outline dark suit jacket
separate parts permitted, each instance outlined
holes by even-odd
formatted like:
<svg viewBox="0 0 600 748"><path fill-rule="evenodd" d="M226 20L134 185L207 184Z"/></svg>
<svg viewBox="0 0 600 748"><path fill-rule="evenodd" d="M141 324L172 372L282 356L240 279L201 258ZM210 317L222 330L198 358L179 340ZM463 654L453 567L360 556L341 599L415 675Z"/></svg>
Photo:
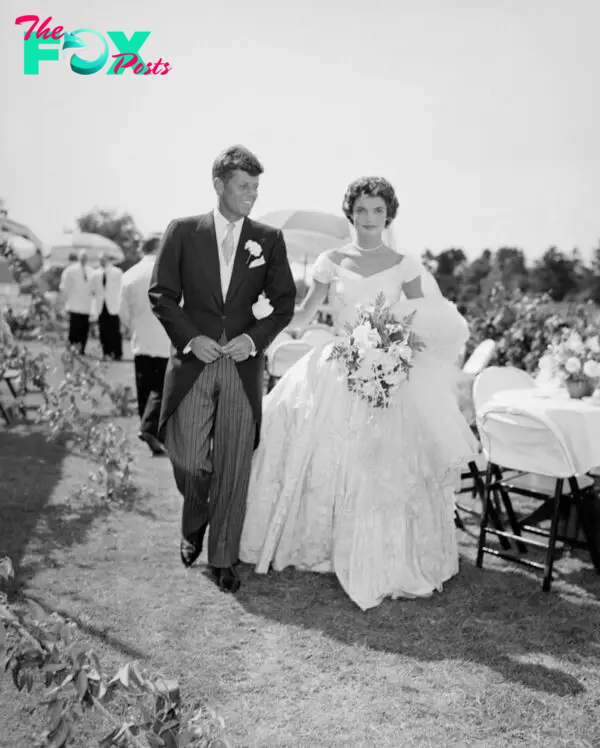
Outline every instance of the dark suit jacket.
<svg viewBox="0 0 600 748"><path fill-rule="evenodd" d="M183 350L194 336L204 335L218 341L224 330L229 340L246 332L255 342L257 355L237 364L238 371L250 402L257 425L255 446L258 445L261 421L264 368L264 351L292 319L295 305L296 287L288 261L284 239L281 230L244 218L227 297L222 297L219 258L213 212L204 215L175 219L170 223L162 240L149 289L149 298L153 311L163 325L173 344L172 352L166 372L158 436L163 440L166 421L178 406L205 366L193 353L184 354ZM263 291L274 308L270 316L257 321L252 312L252 306ZM254 259L244 247L250 239L261 246L265 261L263 265L250 269L249 264Z"/></svg>

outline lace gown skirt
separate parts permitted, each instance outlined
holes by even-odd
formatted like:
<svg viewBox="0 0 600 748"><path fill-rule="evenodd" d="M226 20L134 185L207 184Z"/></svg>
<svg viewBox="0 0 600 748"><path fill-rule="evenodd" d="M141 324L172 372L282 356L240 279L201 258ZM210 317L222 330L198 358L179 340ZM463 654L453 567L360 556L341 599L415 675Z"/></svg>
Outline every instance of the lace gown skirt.
<svg viewBox="0 0 600 748"><path fill-rule="evenodd" d="M472 434L459 411L451 384L451 369L421 353L408 382L398 389L392 405L386 409L374 409L348 391L345 375L338 362L328 360L330 345L308 354L289 371L265 400L261 445L255 454L240 553L241 560L255 565L258 574L291 566L301 569L335 573L348 595L363 611L380 603L384 597L428 596L458 571L458 556L453 518L456 472L476 451Z"/></svg>

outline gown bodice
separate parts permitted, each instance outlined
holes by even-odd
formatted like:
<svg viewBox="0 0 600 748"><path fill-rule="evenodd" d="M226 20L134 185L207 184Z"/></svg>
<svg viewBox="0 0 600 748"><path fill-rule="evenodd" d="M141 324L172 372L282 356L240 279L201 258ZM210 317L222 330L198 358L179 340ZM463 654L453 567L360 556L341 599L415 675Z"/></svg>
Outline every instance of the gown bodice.
<svg viewBox="0 0 600 748"><path fill-rule="evenodd" d="M378 295L383 293L388 304L392 306L404 298L403 285L421 275L421 267L411 257L405 257L398 263L389 268L365 277L349 269L340 266L329 259L328 254L325 253L318 258L313 271L313 277L318 281L330 284L329 298L335 331L342 331L346 325L355 323L357 312L357 307L370 305L374 303Z"/></svg>

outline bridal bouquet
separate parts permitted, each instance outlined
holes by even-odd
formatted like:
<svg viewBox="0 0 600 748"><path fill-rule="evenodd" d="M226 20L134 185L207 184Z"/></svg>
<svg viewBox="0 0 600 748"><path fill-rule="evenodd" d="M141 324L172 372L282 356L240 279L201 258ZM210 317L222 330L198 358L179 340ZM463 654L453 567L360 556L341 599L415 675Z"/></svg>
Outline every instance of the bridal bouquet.
<svg viewBox="0 0 600 748"><path fill-rule="evenodd" d="M393 391L402 383L408 380L415 353L424 350L425 344L410 330L416 311L399 320L393 316L383 294L379 294L372 308L359 308L357 320L355 326L347 326L345 338L334 345L328 359L341 361L346 366L349 391L357 394L373 407L387 408Z"/></svg>
<svg viewBox="0 0 600 748"><path fill-rule="evenodd" d="M591 394L600 377L600 341L597 334L584 339L576 330L566 330L560 340L551 345L549 351L551 358L553 370L565 383L570 392L578 389L585 394Z"/></svg>

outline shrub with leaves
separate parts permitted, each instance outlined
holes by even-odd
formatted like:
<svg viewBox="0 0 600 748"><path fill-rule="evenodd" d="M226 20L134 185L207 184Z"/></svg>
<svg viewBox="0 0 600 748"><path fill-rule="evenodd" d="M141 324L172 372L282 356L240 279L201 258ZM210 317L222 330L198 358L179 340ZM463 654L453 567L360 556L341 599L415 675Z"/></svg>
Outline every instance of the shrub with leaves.
<svg viewBox="0 0 600 748"><path fill-rule="evenodd" d="M5 669L17 690L27 689L30 693L37 684L45 690L43 704L46 708L47 728L37 745L50 748L61 748L76 744L76 724L90 711L95 712L106 726L97 744L102 748L131 746L135 748L229 748L223 736L224 722L215 712L200 703L182 703L178 682L145 672L135 662L123 664L112 676L106 674L98 657L91 646L80 638L77 626L54 613L47 614L39 604L27 597L20 608L9 602L6 593L0 591L0 653L5 655ZM0 580L9 581L15 576L10 558L0 559Z"/></svg>
<svg viewBox="0 0 600 748"><path fill-rule="evenodd" d="M524 293L518 290L508 290L498 284L493 289L489 298L478 299L467 308L466 315L472 331L467 351L467 356L483 339L492 338L498 344L491 364L521 368L531 373L536 372L540 360L561 329L568 327L578 330L584 335L598 333L598 307L591 303L574 303L570 305L557 305L549 296Z"/></svg>
<svg viewBox="0 0 600 748"><path fill-rule="evenodd" d="M47 424L50 438L66 438L72 447L94 461L98 466L90 475L90 482L84 489L103 498L127 498L132 491L131 468L133 458L127 439L122 430L110 420L109 416L129 416L132 411L132 394L129 387L109 385L100 361L93 364L78 354L74 348L66 344L64 327L54 308L39 287L33 284L31 291L31 304L33 311L25 315L37 324L35 339L41 349L34 352L26 342L15 339L0 345L0 377L11 371L11 380L18 389L18 407L23 411L26 395L34 389L42 394L44 402L35 415L37 422ZM14 268L15 277L22 270L19 260L6 242L0 242L0 252ZM57 385L52 382L58 366L61 370L61 378Z"/></svg>

